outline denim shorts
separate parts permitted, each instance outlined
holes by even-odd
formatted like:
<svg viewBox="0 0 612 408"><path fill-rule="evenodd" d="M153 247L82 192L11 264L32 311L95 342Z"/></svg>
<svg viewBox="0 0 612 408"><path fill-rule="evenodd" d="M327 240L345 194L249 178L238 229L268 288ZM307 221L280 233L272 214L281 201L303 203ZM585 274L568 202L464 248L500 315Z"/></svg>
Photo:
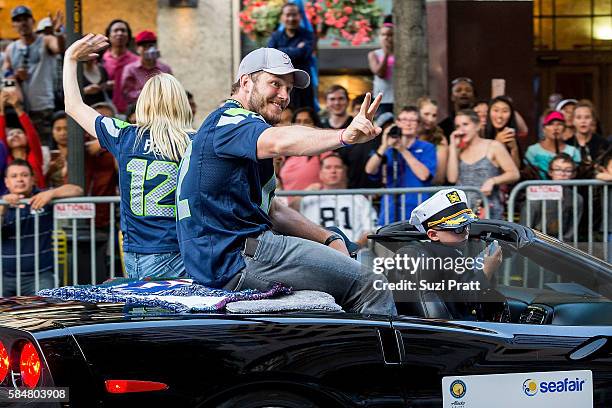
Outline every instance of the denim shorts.
<svg viewBox="0 0 612 408"><path fill-rule="evenodd" d="M164 278L182 278L187 276L181 255L179 252L152 254L145 254L130 252L124 252L124 260L125 268L129 278L138 279L151 278L155 279Z"/></svg>

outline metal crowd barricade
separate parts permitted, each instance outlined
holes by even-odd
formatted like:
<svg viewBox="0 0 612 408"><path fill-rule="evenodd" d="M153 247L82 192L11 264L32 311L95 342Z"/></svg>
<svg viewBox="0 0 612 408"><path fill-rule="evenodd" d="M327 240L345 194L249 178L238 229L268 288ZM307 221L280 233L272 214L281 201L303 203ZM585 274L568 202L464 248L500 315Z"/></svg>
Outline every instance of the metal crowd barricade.
<svg viewBox="0 0 612 408"><path fill-rule="evenodd" d="M508 221L515 221L515 215L516 201L522 191L526 191L533 186L561 186L562 194L566 187L572 187L572 245L578 249L578 226L580 221L578 215L578 187L587 187L587 198L583 197L583 205L586 201L586 211L588 219L587 250L589 254L593 254L594 238L594 231L597 226L594 223L594 201L593 188L601 188L602 230L603 259L608 259L608 237L609 233L608 226L608 214L611 203L609 193L612 183L596 180L533 180L520 182L511 191L508 202ZM532 201L540 201L541 209L540 223L544 234L548 234L547 227L547 201L557 200L557 210L556 215L558 222L557 237L560 241L564 241L563 208L562 198L547 198L545 192L540 199L530 199L526 195L525 204L525 226L532 227L531 211ZM507 267L504 273L504 284L509 285L511 280L510 271ZM527 281L527 276L523 276L523 282Z"/></svg>
<svg viewBox="0 0 612 408"><path fill-rule="evenodd" d="M72 284L97 283L98 272L106 273L108 271L97 271L96 262L97 258L95 216L89 218L90 252L90 282L79 281L79 231L77 223L79 217L69 220L69 224L64 227L56 217L54 212L51 236L52 254L43 256L53 256L53 281L55 287L67 284L68 272L68 264L71 262ZM410 214L406 214L404 194L417 194L419 203L423 201L423 194L432 193L447 188L443 186L434 187L381 189L358 189L336 190L306 191L286 191L278 192L278 196L337 196L348 195L353 196L353 206L356 195L366 195L371 207L374 195L402 196L402 220L408 219ZM108 241L110 264L108 276L112 278L116 276L115 263L115 235L116 231L115 208L120 201L120 197L77 197L54 200L51 204L110 204L110 216ZM22 239L21 212L25 209L15 208L15 273L16 295L21 295L22 269L21 261L22 253ZM33 211L34 223L34 235L26 238L33 238L34 278L34 287L37 292L40 288L40 235L39 214ZM3 236L3 228L0 228L0 281L0 294L3 294L4 266L4 260L2 252L2 240L8 238ZM484 207L488 212L488 199L479 191L479 187L460 187L464 190L476 192L481 196ZM68 245L68 236L65 232L70 232L71 245ZM9 204L5 201L0 200L0 206ZM25 199L21 202L26 205L29 201ZM351 220L354 224L354 211ZM4 219L1 224L4 228ZM62 273L60 278L60 265Z"/></svg>
<svg viewBox="0 0 612 408"><path fill-rule="evenodd" d="M393 196L401 196L401 221L407 221L411 215L406 213L405 198L405 194L416 194L418 204L422 203L424 194L433 193L444 189L455 188L452 186L433 186L431 187L390 188L368 189L349 189L327 190L286 191L278 191L276 195L282 197L329 196L336 196L336 208L337 206L337 197L348 195L353 197L352 200L353 209L355 206L355 197L361 195L366 196L372 207L374 196L381 196L388 200ZM489 202L486 196L480 191L480 187L462 186L461 189L467 192L474 192L478 194L482 200L483 207L485 211L485 217L489 216ZM389 202L387 200L384 224L389 224ZM350 222L354 225L354 211Z"/></svg>
<svg viewBox="0 0 612 408"><path fill-rule="evenodd" d="M55 200L50 204L106 204L110 204L109 234L108 238L110 263L109 274L111 278L115 277L115 205L120 202L120 197L76 197ZM50 231L52 243L53 261L54 286L58 287L60 283L59 268L61 262L66 268L67 262L66 234L61 229L54 214L53 219L53 231ZM16 295L21 296L22 269L21 264L21 241L22 237L21 226L21 208L15 207L15 273ZM33 236L34 242L34 286L36 292L40 289L40 239L39 212L32 212L34 219L34 232ZM72 240L71 250L72 254L72 284L84 284L78 280L78 242L79 238L77 224L78 217L71 220ZM90 275L92 284L96 283L97 276L96 259L97 261L95 216L89 218L90 247L91 267ZM3 219L0 231L0 285L0 294L3 293L4 269L4 256L2 252L2 245L4 225ZM6 201L0 199L0 205L7 205ZM20 202L26 205L29 200L25 199ZM64 275L62 282L66 284Z"/></svg>

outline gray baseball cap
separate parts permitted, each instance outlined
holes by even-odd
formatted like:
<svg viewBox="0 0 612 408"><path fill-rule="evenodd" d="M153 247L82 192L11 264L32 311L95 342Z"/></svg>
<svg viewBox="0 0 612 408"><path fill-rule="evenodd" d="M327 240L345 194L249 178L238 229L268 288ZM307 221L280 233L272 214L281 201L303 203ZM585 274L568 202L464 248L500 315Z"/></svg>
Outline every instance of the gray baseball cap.
<svg viewBox="0 0 612 408"><path fill-rule="evenodd" d="M254 73L260 71L264 71L271 74L278 75L294 74L294 88L307 88L310 83L310 78L309 74L302 70L293 68L291 60L287 54L274 48L260 48L251 52L243 58L240 64L236 78L237 82L242 75Z"/></svg>

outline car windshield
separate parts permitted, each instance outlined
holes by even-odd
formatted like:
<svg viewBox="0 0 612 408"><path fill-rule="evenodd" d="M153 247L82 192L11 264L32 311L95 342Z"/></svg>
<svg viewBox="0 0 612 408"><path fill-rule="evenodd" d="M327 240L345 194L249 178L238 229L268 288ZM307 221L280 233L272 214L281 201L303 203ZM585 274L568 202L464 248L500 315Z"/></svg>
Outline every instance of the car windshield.
<svg viewBox="0 0 612 408"><path fill-rule="evenodd" d="M600 301L612 301L612 268L609 264L569 245L535 231L536 238L529 244L517 250L516 246L508 242L500 242L503 249L503 260L497 274L497 285L531 289L544 293L552 294L554 292L559 294L572 295L591 298L600 298Z"/></svg>

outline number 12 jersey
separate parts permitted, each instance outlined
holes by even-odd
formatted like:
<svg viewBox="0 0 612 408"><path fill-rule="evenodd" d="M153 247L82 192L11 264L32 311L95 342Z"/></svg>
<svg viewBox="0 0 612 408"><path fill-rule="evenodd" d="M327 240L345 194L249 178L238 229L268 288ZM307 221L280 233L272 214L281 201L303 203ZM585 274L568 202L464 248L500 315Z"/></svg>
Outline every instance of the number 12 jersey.
<svg viewBox="0 0 612 408"><path fill-rule="evenodd" d="M146 254L174 252L179 252L176 230L176 217L175 194L178 170L178 163L161 156L148 153L150 140L148 131L139 140L136 126L114 118L98 116L95 123L96 134L102 146L111 152L118 162L119 172L121 228L123 235L124 251Z"/></svg>

